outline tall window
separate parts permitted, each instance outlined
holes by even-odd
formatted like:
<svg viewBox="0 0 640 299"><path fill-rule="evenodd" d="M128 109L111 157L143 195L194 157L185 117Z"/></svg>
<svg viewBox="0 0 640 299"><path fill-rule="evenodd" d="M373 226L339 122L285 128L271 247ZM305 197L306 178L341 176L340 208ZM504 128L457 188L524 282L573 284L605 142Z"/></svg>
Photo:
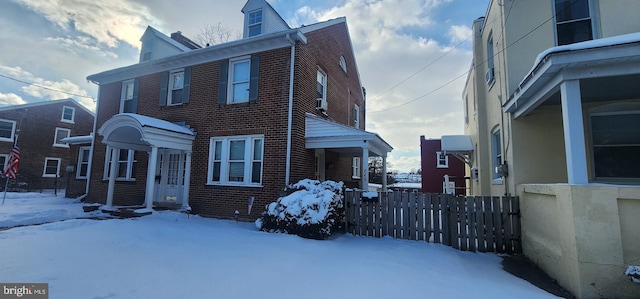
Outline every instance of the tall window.
<svg viewBox="0 0 640 299"><path fill-rule="evenodd" d="M62 139L66 138L70 136L70 129L62 128L56 128L55 133L54 142L53 146L60 147L68 147L70 146L66 143L62 142Z"/></svg>
<svg viewBox="0 0 640 299"><path fill-rule="evenodd" d="M436 154L437 168L448 168L448 156L446 155L442 152L438 151Z"/></svg>
<svg viewBox="0 0 640 299"><path fill-rule="evenodd" d="M249 32L248 36L250 37L258 35L262 33L262 9L258 9L260 10L253 11L249 13L248 18L248 32Z"/></svg>
<svg viewBox="0 0 640 299"><path fill-rule="evenodd" d="M491 85L495 80L494 61L494 51L493 36L491 32L487 41L487 67L486 80L487 84Z"/></svg>
<svg viewBox="0 0 640 299"><path fill-rule="evenodd" d="M59 158L54 158L49 157L45 158L45 163L42 177L59 177L60 175L60 167L61 159Z"/></svg>
<svg viewBox="0 0 640 299"><path fill-rule="evenodd" d="M178 105L183 103L184 99L183 100L184 77L184 69L181 70L171 71L169 77L169 87L168 100L168 105Z"/></svg>
<svg viewBox="0 0 640 299"><path fill-rule="evenodd" d="M117 150L115 159L118 164L116 171L116 180L135 180L136 176L136 167L137 161L135 157L135 150L120 149ZM108 146L107 149L105 160L104 179L108 179L110 175L111 157L112 148Z"/></svg>
<svg viewBox="0 0 640 299"><path fill-rule="evenodd" d="M502 162L502 158L501 141L500 129L498 128L492 132L492 155L493 153L492 162L492 173L493 173L492 177L495 182L501 182L502 178L498 173L496 169L501 166Z"/></svg>
<svg viewBox="0 0 640 299"><path fill-rule="evenodd" d="M360 168L361 161L360 157L353 157L352 162L352 178L360 179L359 178L361 177L361 166Z"/></svg>
<svg viewBox="0 0 640 299"><path fill-rule="evenodd" d="M628 180L631 179L637 181L640 177L640 143L640 105L636 104L635 107L624 105L613 105L595 108L589 115L590 121L592 151L591 152L594 168L595 178L607 180L616 179Z"/></svg>
<svg viewBox="0 0 640 299"><path fill-rule="evenodd" d="M589 0L555 0L555 8L557 43L559 45L564 45L593 39L592 19L590 13Z"/></svg>
<svg viewBox="0 0 640 299"><path fill-rule="evenodd" d="M14 137L16 126L16 122L11 120L0 119L0 141L5 141L12 142L14 141Z"/></svg>
<svg viewBox="0 0 640 299"><path fill-rule="evenodd" d="M250 79L250 58L239 58L241 59L232 60L230 61L229 76L229 86L228 103L240 103L249 101Z"/></svg>
<svg viewBox="0 0 640 299"><path fill-rule="evenodd" d="M76 178L79 179L86 179L87 177L88 168L90 153L90 147L80 147L78 157L77 164L78 162L76 173Z"/></svg>
<svg viewBox="0 0 640 299"><path fill-rule="evenodd" d="M359 128L360 128L360 109L358 105L355 105L354 108L353 113L354 127Z"/></svg>
<svg viewBox="0 0 640 299"><path fill-rule="evenodd" d="M210 148L208 178L208 184L235 185L261 186L264 143L264 136L260 135L253 135L251 136L244 136L222 137L211 138Z"/></svg>
<svg viewBox="0 0 640 299"><path fill-rule="evenodd" d="M122 88L121 101L120 112L123 113L134 113L135 111L133 106L134 104L134 80L129 80L122 83Z"/></svg>
<svg viewBox="0 0 640 299"><path fill-rule="evenodd" d="M62 122L73 123L74 123L75 109L74 107L64 106L63 105L63 109L61 119Z"/></svg>
<svg viewBox="0 0 640 299"><path fill-rule="evenodd" d="M316 107L322 109L326 110L327 104L327 100L326 96L327 90L327 76L321 69L317 69L317 92L316 96L317 100Z"/></svg>
<svg viewBox="0 0 640 299"><path fill-rule="evenodd" d="M2 171L4 171L6 167L6 163L8 158L8 155L6 154L0 154L0 167L2 167Z"/></svg>

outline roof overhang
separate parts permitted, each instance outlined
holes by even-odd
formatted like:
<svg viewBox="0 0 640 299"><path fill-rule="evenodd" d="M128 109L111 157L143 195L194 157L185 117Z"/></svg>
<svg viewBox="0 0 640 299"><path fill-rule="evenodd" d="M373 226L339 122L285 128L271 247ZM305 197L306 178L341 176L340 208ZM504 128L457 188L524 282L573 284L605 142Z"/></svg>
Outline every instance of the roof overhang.
<svg viewBox="0 0 640 299"><path fill-rule="evenodd" d="M61 139L61 142L73 145L87 144L91 143L93 139L93 135L89 135L85 136L80 136L68 137Z"/></svg>
<svg viewBox="0 0 640 299"><path fill-rule="evenodd" d="M115 69L91 75L86 79L99 85L121 81L161 72L209 62L222 60L285 47L291 46L293 42L298 41L306 43L306 38L302 32L297 29L291 29L270 34L260 35L253 37L188 51L186 52Z"/></svg>
<svg viewBox="0 0 640 299"><path fill-rule="evenodd" d="M305 122L305 147L308 149L332 149L339 152L358 154L362 153L362 149L367 149L371 156L381 156L385 157L393 148L377 134L361 130L321 118L307 112Z"/></svg>
<svg viewBox="0 0 640 299"><path fill-rule="evenodd" d="M448 155L452 155L469 165L473 167L472 154L474 148L471 136L465 135L445 135L441 137L441 151Z"/></svg>
<svg viewBox="0 0 640 299"><path fill-rule="evenodd" d="M514 119L528 114L553 96L558 94L561 83L570 80L593 79L640 74L640 33L637 33L605 39L595 40L559 47L550 48L539 55L532 69L520 84L502 108L507 112L512 113Z"/></svg>
<svg viewBox="0 0 640 299"><path fill-rule="evenodd" d="M188 128L174 123L150 117L128 113L123 113L114 116L105 122L97 132L103 136L103 143L119 149L131 149L143 151L150 151L152 147L176 149L190 151L192 147L192 143L195 138L195 133Z"/></svg>

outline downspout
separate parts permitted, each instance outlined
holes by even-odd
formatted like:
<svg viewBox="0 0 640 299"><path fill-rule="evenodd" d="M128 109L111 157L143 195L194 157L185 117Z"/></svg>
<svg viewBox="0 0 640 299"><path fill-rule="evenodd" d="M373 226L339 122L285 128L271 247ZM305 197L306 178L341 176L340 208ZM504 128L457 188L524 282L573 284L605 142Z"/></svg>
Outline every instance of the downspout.
<svg viewBox="0 0 640 299"><path fill-rule="evenodd" d="M294 72L295 54L295 41L291 39L290 35L287 33L286 37L291 44L291 55L290 66L289 87L288 110L287 146L286 151L286 158L285 181L285 186L289 186L290 182L291 156L292 123L293 97Z"/></svg>
<svg viewBox="0 0 640 299"><path fill-rule="evenodd" d="M90 157L88 162L87 169L86 188L84 196L85 197L89 194L91 175L93 160L93 156L95 144L96 136L97 125L98 113L99 102L100 92L101 86L96 82L91 82L98 85L98 91L96 99L96 111L94 119L91 142L89 157Z"/></svg>

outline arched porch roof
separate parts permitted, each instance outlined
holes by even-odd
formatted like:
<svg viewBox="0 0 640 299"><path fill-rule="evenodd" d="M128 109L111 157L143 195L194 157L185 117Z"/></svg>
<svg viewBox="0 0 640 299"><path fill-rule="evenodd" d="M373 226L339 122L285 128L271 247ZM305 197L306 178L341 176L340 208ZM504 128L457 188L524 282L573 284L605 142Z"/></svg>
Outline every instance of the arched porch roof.
<svg viewBox="0 0 640 299"><path fill-rule="evenodd" d="M144 151L150 151L152 147L174 149L191 151L192 146L192 142L195 138L195 133L187 127L166 121L146 116L129 113L122 113L114 116L105 122L97 132L104 137L102 142L113 147L123 149L130 149Z"/></svg>

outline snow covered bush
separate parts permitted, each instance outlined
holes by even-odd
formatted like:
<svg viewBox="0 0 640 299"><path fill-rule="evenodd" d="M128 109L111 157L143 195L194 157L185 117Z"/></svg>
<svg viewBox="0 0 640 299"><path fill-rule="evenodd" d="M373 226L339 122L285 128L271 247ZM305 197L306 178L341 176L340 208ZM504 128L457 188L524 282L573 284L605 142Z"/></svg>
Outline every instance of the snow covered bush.
<svg viewBox="0 0 640 299"><path fill-rule="evenodd" d="M314 239L326 239L336 231L342 224L344 215L343 197L343 183L331 181L320 182L316 180L304 179L290 187L286 196L280 198L267 206L266 210L256 222L256 226L262 231L295 234L302 237Z"/></svg>
<svg viewBox="0 0 640 299"><path fill-rule="evenodd" d="M640 283L640 266L629 266L625 272L625 275L629 276L633 282L638 283Z"/></svg>

